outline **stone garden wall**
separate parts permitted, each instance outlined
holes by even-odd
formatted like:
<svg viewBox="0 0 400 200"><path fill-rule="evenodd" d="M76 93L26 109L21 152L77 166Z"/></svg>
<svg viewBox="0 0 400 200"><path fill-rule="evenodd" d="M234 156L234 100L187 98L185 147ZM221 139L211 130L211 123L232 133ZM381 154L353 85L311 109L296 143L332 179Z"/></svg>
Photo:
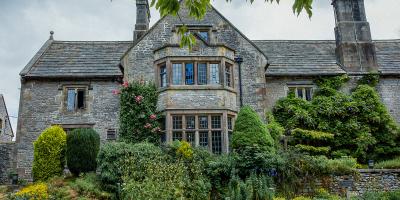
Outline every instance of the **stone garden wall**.
<svg viewBox="0 0 400 200"><path fill-rule="evenodd" d="M8 184L9 182L8 176L9 172L13 169L14 153L15 147L15 143L11 142L3 143L5 142L0 142L0 185L3 184Z"/></svg>
<svg viewBox="0 0 400 200"><path fill-rule="evenodd" d="M316 181L313 186L305 187L304 193L311 193L320 188L324 188L333 194L337 194L341 196L345 196L348 190L351 196L356 196L361 195L369 191L392 191L400 189L400 169L358 169L359 174L352 176L333 176L324 178Z"/></svg>

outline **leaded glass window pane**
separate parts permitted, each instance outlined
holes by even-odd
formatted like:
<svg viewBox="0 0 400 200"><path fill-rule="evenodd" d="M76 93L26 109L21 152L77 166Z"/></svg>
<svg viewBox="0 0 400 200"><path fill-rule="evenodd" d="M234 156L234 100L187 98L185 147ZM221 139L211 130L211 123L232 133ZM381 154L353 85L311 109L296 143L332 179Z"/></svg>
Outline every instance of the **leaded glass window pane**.
<svg viewBox="0 0 400 200"><path fill-rule="evenodd" d="M75 109L75 89L68 89L67 92L67 110L70 111L74 111Z"/></svg>
<svg viewBox="0 0 400 200"><path fill-rule="evenodd" d="M177 140L181 141L182 139L182 132L173 132L173 139L172 137L173 141Z"/></svg>
<svg viewBox="0 0 400 200"><path fill-rule="evenodd" d="M187 142L191 144L192 147L196 146L195 145L195 132L186 132L186 138Z"/></svg>
<svg viewBox="0 0 400 200"><path fill-rule="evenodd" d="M182 129L182 116L172 116L173 129Z"/></svg>
<svg viewBox="0 0 400 200"><path fill-rule="evenodd" d="M219 64L210 64L210 83L213 84L218 84L220 83L219 78Z"/></svg>
<svg viewBox="0 0 400 200"><path fill-rule="evenodd" d="M222 136L221 131L212 131L212 152L216 154L220 154L222 151Z"/></svg>
<svg viewBox="0 0 400 200"><path fill-rule="evenodd" d="M188 85L193 85L194 83L194 64L192 63L186 63L185 66L185 84Z"/></svg>
<svg viewBox="0 0 400 200"><path fill-rule="evenodd" d="M173 78L172 83L175 85L181 85L182 83L182 64L178 63L176 63L172 65L172 80Z"/></svg>
<svg viewBox="0 0 400 200"><path fill-rule="evenodd" d="M202 131L200 132L199 133L199 145L203 147L207 147L208 145L208 131Z"/></svg>
<svg viewBox="0 0 400 200"><path fill-rule="evenodd" d="M233 123L232 125L233 119L233 118L228 116L227 121L228 130L232 130L233 128Z"/></svg>
<svg viewBox="0 0 400 200"><path fill-rule="evenodd" d="M205 63L199 63L198 66L197 70L198 70L197 74L198 78L198 84L201 85L207 84L207 64Z"/></svg>
<svg viewBox="0 0 400 200"><path fill-rule="evenodd" d="M298 98L301 98L302 100L303 96L303 88L297 88L297 94Z"/></svg>
<svg viewBox="0 0 400 200"><path fill-rule="evenodd" d="M195 129L195 116L186 116L186 129Z"/></svg>
<svg viewBox="0 0 400 200"><path fill-rule="evenodd" d="M220 129L221 127L221 116L211 116L211 128L214 129Z"/></svg>
<svg viewBox="0 0 400 200"><path fill-rule="evenodd" d="M305 89L306 95L306 99L307 101L311 101L312 97L312 88L307 88Z"/></svg>
<svg viewBox="0 0 400 200"><path fill-rule="evenodd" d="M166 87L167 85L167 75L166 66L164 65L160 67L160 87Z"/></svg>
<svg viewBox="0 0 400 200"><path fill-rule="evenodd" d="M229 87L233 86L232 85L231 80L231 66L228 64L226 64L225 69L225 85Z"/></svg>
<svg viewBox="0 0 400 200"><path fill-rule="evenodd" d="M200 116L198 117L199 119L199 129L208 129L208 116Z"/></svg>

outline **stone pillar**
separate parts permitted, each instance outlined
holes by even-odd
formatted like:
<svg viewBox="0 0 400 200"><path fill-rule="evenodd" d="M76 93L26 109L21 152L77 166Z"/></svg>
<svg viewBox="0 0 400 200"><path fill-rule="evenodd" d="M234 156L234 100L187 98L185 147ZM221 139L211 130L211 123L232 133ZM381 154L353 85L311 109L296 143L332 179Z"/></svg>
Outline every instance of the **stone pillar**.
<svg viewBox="0 0 400 200"><path fill-rule="evenodd" d="M150 16L150 12L149 7L148 0L136 0L136 21L133 40L135 41L145 34L149 28Z"/></svg>
<svg viewBox="0 0 400 200"><path fill-rule="evenodd" d="M372 41L370 27L366 17L364 4L364 0L333 0L332 4L334 8L336 25L335 29L337 62L350 74L360 74L368 72L377 72L378 70L375 47Z"/></svg>

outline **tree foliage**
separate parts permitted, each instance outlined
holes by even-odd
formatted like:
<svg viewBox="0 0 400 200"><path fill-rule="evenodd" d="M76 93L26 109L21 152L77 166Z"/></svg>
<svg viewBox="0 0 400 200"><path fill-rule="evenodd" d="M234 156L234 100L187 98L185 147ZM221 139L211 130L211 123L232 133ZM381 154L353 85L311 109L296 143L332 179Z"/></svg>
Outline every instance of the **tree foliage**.
<svg viewBox="0 0 400 200"><path fill-rule="evenodd" d="M100 138L98 134L95 130L91 129L75 129L67 135L67 149L66 153L67 159L67 165L72 174L76 176L83 172L83 173L88 172L95 171L97 166L96 158L99 151L100 145Z"/></svg>
<svg viewBox="0 0 400 200"><path fill-rule="evenodd" d="M161 117L156 113L158 94L156 86L152 83L145 83L141 81L136 81L129 84L126 82L122 85L122 89L120 93L120 115L119 119L120 127L120 136L123 141L135 143L146 141L154 143L160 142L159 141L161 130L158 121Z"/></svg>
<svg viewBox="0 0 400 200"><path fill-rule="evenodd" d="M62 175L64 169L65 161L66 135L63 129L59 126L51 126L43 131L36 141L34 143L34 158L32 171L34 180L37 181L44 181L54 176L58 176Z"/></svg>
<svg viewBox="0 0 400 200"><path fill-rule="evenodd" d="M313 100L309 102L291 95L278 101L273 110L274 115L279 123L285 126L286 130L292 130L298 128L325 132L334 134L334 139L327 144L332 151L330 155L334 157L346 156L347 155L357 158L361 162L365 162L369 159L381 160L388 159L400 154L400 129L394 120L390 115L375 89L369 85L363 84L358 86L349 94L337 90L348 80L347 76L339 76L337 77L322 79L316 81L319 87L318 91L314 95ZM376 83L376 81L366 81L369 83ZM318 150L314 149L309 148L309 150ZM371 80L369 77L365 80ZM307 147L301 146L303 149Z"/></svg>

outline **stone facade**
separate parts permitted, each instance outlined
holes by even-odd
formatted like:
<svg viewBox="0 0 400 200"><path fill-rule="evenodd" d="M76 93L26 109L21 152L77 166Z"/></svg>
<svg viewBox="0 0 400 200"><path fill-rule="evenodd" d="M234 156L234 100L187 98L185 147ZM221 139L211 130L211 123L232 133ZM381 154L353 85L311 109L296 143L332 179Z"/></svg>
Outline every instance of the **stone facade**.
<svg viewBox="0 0 400 200"><path fill-rule="evenodd" d="M12 141L12 140L14 136L8 113L4 98L2 94L0 94L0 142L3 142Z"/></svg>
<svg viewBox="0 0 400 200"><path fill-rule="evenodd" d="M6 184L10 183L8 176L10 173L11 172L15 170L14 166L15 158L14 160L15 143L13 142L0 142L0 185L2 184Z"/></svg>
<svg viewBox="0 0 400 200"><path fill-rule="evenodd" d="M16 168L20 177L30 179L31 177L31 168L33 160L33 143L44 129L52 125L60 125L67 129L83 127L93 127L99 134L102 142L107 141L107 130L112 129L118 129L118 120L119 100L118 96L112 94L113 90L118 89L120 84L116 82L104 80L66 81L44 80L27 80L22 82L20 110L19 115L18 132L16 141L17 145L17 159ZM87 92L85 96L86 105L84 109L74 112L68 112L66 109L66 94L65 87L73 86L77 85L87 87Z"/></svg>

